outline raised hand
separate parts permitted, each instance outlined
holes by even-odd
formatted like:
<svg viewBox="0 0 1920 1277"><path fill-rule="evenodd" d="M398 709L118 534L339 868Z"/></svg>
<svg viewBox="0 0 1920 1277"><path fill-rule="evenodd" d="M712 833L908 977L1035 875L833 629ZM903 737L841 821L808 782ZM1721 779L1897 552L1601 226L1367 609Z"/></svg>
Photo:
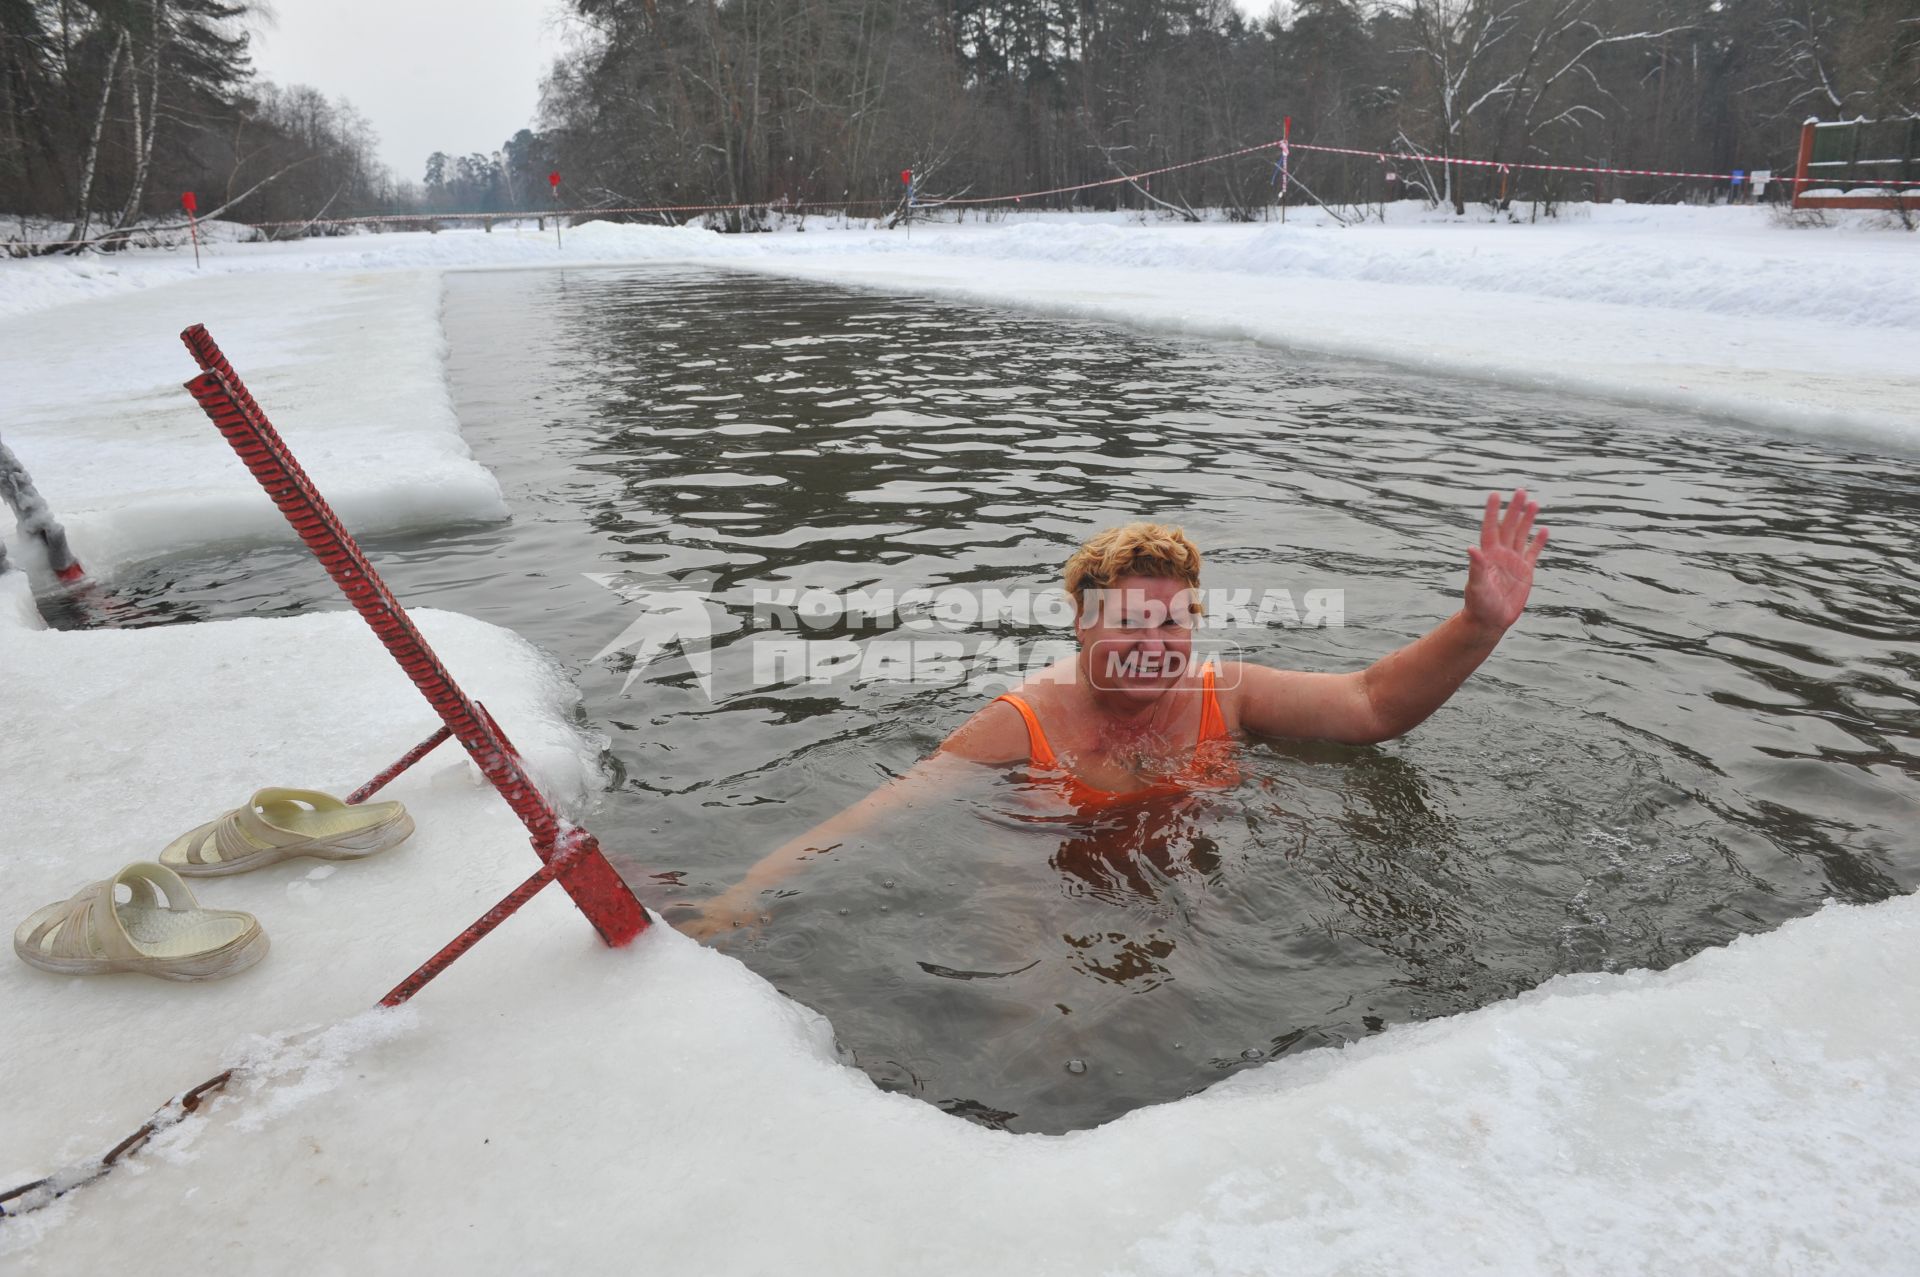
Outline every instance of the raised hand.
<svg viewBox="0 0 1920 1277"><path fill-rule="evenodd" d="M1465 592L1465 609L1469 619L1500 632L1508 628L1520 617L1530 592L1534 566L1548 540L1548 529L1533 526L1539 507L1522 489L1516 490L1504 509L1498 492L1487 497L1479 544L1469 548L1470 570Z"/></svg>

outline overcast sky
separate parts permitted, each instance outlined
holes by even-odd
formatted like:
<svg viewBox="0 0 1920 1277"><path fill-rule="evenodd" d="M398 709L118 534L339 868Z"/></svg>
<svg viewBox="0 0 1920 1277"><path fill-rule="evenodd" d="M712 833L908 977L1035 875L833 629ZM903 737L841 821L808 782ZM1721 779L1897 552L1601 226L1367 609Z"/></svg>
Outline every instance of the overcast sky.
<svg viewBox="0 0 1920 1277"><path fill-rule="evenodd" d="M309 84L330 98L346 98L368 119L381 139L381 156L398 178L420 182L428 155L437 149L453 154L494 151L517 130L533 123L540 79L561 47L558 0L271 0L277 22L255 30L252 51L259 75L278 84ZM1235 0L1248 12L1265 12L1271 0Z"/></svg>
<svg viewBox="0 0 1920 1277"><path fill-rule="evenodd" d="M494 151L517 130L533 123L540 79L561 47L554 0L271 0L278 21L254 31L252 49L258 75L278 84L309 84L330 98L346 98L370 121L381 141L381 156L399 178L421 181L427 156L437 149L453 154Z"/></svg>

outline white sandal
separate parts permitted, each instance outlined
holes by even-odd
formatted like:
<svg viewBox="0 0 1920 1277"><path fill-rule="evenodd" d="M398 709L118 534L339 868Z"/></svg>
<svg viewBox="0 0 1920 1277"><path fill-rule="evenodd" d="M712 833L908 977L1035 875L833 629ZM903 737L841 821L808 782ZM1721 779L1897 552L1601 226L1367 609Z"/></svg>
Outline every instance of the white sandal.
<svg viewBox="0 0 1920 1277"><path fill-rule="evenodd" d="M226 813L173 840L159 855L160 863L187 877L208 877L242 873L300 856L336 861L362 859L402 842L414 832L413 820L399 801L351 805L320 791L268 787L255 793L249 804Z"/></svg>
<svg viewBox="0 0 1920 1277"><path fill-rule="evenodd" d="M201 909L186 882L164 865L141 861L127 866L112 878L87 887L69 899L37 910L14 933L16 955L31 965L55 973L75 975L133 971L176 981L210 980L234 974L257 963L268 952L268 939L255 917L241 911ZM129 891L127 901L117 899L122 885Z"/></svg>

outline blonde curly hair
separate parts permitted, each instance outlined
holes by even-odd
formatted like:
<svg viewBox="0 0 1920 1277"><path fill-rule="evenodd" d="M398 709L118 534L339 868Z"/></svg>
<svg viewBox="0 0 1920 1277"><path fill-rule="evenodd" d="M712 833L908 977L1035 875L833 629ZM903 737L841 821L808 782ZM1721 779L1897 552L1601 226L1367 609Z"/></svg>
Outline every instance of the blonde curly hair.
<svg viewBox="0 0 1920 1277"><path fill-rule="evenodd" d="M1198 589L1203 555L1180 527L1147 522L1135 522L1101 531L1083 544L1064 564L1064 586L1079 613L1084 603L1087 590L1107 590L1121 577L1132 575L1167 577L1180 580L1190 589Z"/></svg>

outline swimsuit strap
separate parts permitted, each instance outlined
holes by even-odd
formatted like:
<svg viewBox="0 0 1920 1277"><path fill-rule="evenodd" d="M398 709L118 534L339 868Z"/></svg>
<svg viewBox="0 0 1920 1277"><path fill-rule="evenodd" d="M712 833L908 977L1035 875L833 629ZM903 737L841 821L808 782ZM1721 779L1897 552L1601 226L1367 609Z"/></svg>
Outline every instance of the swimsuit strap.
<svg viewBox="0 0 1920 1277"><path fill-rule="evenodd" d="M1214 665L1210 660L1203 668L1201 717L1196 740L1196 749L1210 741L1224 739L1229 735L1219 703L1215 684L1216 674ZM1055 768L1060 766L1035 712L1025 699L1010 692L994 698L1009 703L1020 713L1026 725L1029 741L1031 763L1036 767Z"/></svg>
<svg viewBox="0 0 1920 1277"><path fill-rule="evenodd" d="M1006 701L1016 708L1025 721L1029 739L1031 764L1041 768L1057 768L1059 764L1049 744L1035 712L1024 699L1010 692L996 697L997 701Z"/></svg>
<svg viewBox="0 0 1920 1277"><path fill-rule="evenodd" d="M1202 707L1196 747L1212 740L1228 738L1228 733L1215 689L1215 666L1210 659L1203 668Z"/></svg>

